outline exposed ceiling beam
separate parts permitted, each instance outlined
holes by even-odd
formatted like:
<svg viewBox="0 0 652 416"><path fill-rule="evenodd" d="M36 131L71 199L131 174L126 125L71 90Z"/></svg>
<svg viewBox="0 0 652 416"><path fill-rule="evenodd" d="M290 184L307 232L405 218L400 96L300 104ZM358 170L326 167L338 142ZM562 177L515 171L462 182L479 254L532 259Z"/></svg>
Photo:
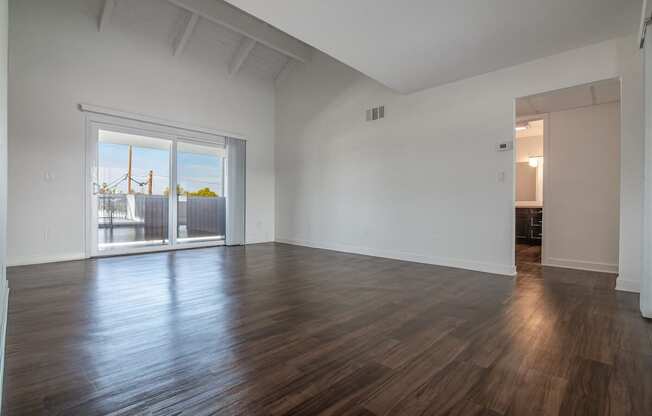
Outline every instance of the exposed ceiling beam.
<svg viewBox="0 0 652 416"><path fill-rule="evenodd" d="M647 33L648 26L652 23L652 1L643 0L640 26L639 33L639 48L644 48L645 44Z"/></svg>
<svg viewBox="0 0 652 416"><path fill-rule="evenodd" d="M186 23L185 28L176 41L173 51L174 56L180 55L188 42L190 37L191 36L198 21L199 15L195 13L191 13Z"/></svg>
<svg viewBox="0 0 652 416"><path fill-rule="evenodd" d="M296 61L289 57L286 63L276 76L274 80L276 86L280 85L283 81L288 75L289 74L296 63Z"/></svg>
<svg viewBox="0 0 652 416"><path fill-rule="evenodd" d="M98 25L98 31L101 32L105 29L109 21L116 3L116 0L105 0L101 13Z"/></svg>
<svg viewBox="0 0 652 416"><path fill-rule="evenodd" d="M231 61L229 65L229 76L233 76L236 75L255 46L257 41L246 37L243 38Z"/></svg>
<svg viewBox="0 0 652 416"><path fill-rule="evenodd" d="M172 4L196 14L208 20L226 27L240 34L292 58L305 63L311 59L312 51L311 47L262 21L220 0L167 0Z"/></svg>

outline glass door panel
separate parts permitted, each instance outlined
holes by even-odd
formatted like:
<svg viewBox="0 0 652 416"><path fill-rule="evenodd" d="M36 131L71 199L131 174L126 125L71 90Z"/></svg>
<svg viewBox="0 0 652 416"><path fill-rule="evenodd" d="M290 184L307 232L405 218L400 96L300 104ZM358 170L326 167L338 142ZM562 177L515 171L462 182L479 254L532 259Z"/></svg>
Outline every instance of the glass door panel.
<svg viewBox="0 0 652 416"><path fill-rule="evenodd" d="M93 184L96 203L97 250L101 252L111 250L126 250L130 248L163 245L169 244L168 226L169 222L170 164L171 141L167 140L100 129L98 133L98 158L97 181Z"/></svg>
<svg viewBox="0 0 652 416"><path fill-rule="evenodd" d="M177 174L177 243L185 243L224 240L225 236L226 212L226 206L224 194L224 170L225 148L218 146L210 146L184 142L177 142L176 162Z"/></svg>

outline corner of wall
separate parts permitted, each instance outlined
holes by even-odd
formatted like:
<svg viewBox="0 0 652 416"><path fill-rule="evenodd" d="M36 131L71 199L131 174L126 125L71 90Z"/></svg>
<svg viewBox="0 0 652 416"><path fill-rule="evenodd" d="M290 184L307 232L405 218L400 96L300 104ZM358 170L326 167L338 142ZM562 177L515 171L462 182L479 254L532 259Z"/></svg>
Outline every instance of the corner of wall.
<svg viewBox="0 0 652 416"><path fill-rule="evenodd" d="M640 281L627 278L628 277L620 275L617 277L615 290L619 291L635 293L640 293Z"/></svg>

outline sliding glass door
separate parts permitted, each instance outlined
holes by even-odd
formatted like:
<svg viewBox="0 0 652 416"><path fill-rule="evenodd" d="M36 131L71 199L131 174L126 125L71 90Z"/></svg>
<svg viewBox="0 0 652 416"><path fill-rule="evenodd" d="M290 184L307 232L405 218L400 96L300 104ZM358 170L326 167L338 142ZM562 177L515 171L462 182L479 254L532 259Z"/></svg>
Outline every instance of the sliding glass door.
<svg viewBox="0 0 652 416"><path fill-rule="evenodd" d="M224 193L224 168L225 152L223 148L184 142L178 142L176 151L177 179L177 242L182 243L221 240L225 239L226 215L226 201Z"/></svg>
<svg viewBox="0 0 652 416"><path fill-rule="evenodd" d="M115 249L134 247L160 246L169 244L169 199L166 195L170 188L170 165L171 141L157 138L100 129L98 133L98 164L97 181L94 185L96 202L97 248L99 252Z"/></svg>
<svg viewBox="0 0 652 416"><path fill-rule="evenodd" d="M89 152L93 164L91 171L90 202L90 255L102 255L154 251L168 248L222 244L226 235L226 216L225 173L226 154L224 140L209 141L188 137L102 124L92 125Z"/></svg>

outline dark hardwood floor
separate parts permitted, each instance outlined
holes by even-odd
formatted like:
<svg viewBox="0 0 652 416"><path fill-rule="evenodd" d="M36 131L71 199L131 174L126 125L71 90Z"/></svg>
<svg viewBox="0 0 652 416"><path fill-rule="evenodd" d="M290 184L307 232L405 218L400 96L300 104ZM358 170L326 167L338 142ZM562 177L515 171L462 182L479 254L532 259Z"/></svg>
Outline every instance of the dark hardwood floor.
<svg viewBox="0 0 652 416"><path fill-rule="evenodd" d="M6 415L443 415L652 415L652 324L639 317L637 295L614 291L614 275L541 267L535 264L520 265L518 278L277 244L263 244L244 247L204 249L12 268L8 271L11 287L3 406Z"/></svg>
<svg viewBox="0 0 652 416"><path fill-rule="evenodd" d="M541 265L541 245L532 245L528 244L516 243L515 256L516 257L517 269L525 267L533 264L536 265Z"/></svg>

